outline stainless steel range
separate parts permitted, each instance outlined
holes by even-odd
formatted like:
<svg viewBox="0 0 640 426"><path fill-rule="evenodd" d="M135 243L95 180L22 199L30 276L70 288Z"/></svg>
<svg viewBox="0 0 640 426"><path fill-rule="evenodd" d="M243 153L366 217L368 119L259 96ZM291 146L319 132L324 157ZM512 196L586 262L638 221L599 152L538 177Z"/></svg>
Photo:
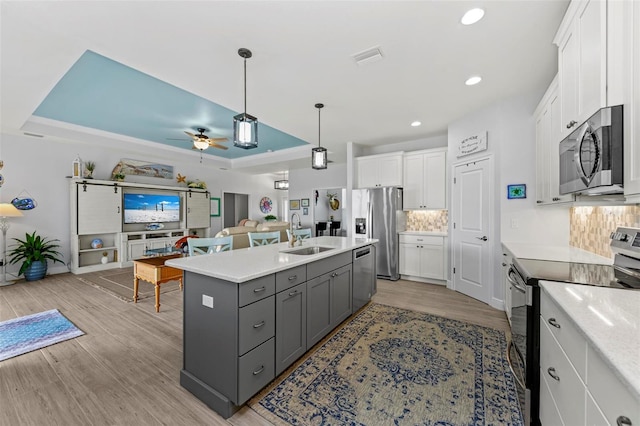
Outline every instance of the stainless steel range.
<svg viewBox="0 0 640 426"><path fill-rule="evenodd" d="M610 235L610 247L615 256L613 265L606 265L526 259L514 259L509 269L508 276L511 286L512 308L511 307L512 337L508 347L508 358L522 395L523 412L527 425L540 426L539 413L539 357L540 351L539 342L540 290L538 282L543 280L561 283L571 283L596 286L602 286L620 289L640 289L640 228L618 227L616 231Z"/></svg>

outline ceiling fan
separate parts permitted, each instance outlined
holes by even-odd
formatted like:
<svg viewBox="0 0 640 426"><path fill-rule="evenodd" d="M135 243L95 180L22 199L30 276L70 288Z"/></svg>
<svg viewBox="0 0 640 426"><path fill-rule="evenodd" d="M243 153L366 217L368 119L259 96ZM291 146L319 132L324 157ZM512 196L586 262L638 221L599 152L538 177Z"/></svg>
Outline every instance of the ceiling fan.
<svg viewBox="0 0 640 426"><path fill-rule="evenodd" d="M193 149L197 149L201 151L210 147L226 150L229 148L218 143L223 142L229 140L226 138L211 138L204 134L205 128L195 128L200 133L196 134L186 131L184 132L191 137L193 141Z"/></svg>

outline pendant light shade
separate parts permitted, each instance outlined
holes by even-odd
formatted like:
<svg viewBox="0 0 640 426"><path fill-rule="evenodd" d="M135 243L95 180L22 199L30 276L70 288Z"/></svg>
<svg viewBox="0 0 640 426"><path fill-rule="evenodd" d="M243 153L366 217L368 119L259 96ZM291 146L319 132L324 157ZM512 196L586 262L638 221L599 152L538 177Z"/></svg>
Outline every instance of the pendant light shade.
<svg viewBox="0 0 640 426"><path fill-rule="evenodd" d="M312 168L317 170L326 169L328 161L327 156L327 150L320 146L320 112L324 105L320 103L314 105L318 110L318 147L312 149Z"/></svg>
<svg viewBox="0 0 640 426"><path fill-rule="evenodd" d="M238 49L238 53L244 60L244 112L233 117L234 139L234 146L245 149L257 148L258 144L258 119L250 114L247 114L246 101L247 96L246 83L246 60L252 56L251 50L244 48Z"/></svg>
<svg viewBox="0 0 640 426"><path fill-rule="evenodd" d="M279 190L288 190L289 188L289 182L285 175L285 172L283 172L283 179L274 181L274 189Z"/></svg>

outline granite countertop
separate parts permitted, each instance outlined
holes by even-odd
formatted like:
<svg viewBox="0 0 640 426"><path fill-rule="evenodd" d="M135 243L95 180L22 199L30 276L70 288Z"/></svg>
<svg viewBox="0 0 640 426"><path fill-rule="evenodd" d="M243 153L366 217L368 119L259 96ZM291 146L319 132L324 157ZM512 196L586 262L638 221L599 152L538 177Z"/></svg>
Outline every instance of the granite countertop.
<svg viewBox="0 0 640 426"><path fill-rule="evenodd" d="M214 254L172 259L165 262L166 265L199 274L237 283L241 283L270 274L297 266L309 263L355 249L377 243L378 239L321 236L302 240L302 246L289 247L287 242L262 246L239 249ZM298 255L286 253L289 251L310 246L331 247L333 249L311 255Z"/></svg>
<svg viewBox="0 0 640 426"><path fill-rule="evenodd" d="M564 262L587 263L609 265L613 264L613 259L595 254L579 248L567 245L566 246L546 245L509 242L502 242L503 246L515 257L519 259L527 259L544 260Z"/></svg>
<svg viewBox="0 0 640 426"><path fill-rule="evenodd" d="M415 235L436 236L442 236L447 237L448 233L446 232L432 231L401 231L397 234L404 235Z"/></svg>
<svg viewBox="0 0 640 426"><path fill-rule="evenodd" d="M541 286L555 302L571 319L590 344L610 367L622 383L626 385L636 398L640 400L640 291L614 288L554 283L542 281Z"/></svg>

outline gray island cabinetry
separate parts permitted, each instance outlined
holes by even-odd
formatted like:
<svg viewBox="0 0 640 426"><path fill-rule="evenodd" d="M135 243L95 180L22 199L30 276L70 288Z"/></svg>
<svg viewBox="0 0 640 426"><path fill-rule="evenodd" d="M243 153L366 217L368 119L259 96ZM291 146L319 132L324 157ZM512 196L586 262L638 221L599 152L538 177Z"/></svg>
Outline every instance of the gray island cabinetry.
<svg viewBox="0 0 640 426"><path fill-rule="evenodd" d="M317 239L320 245L332 248L320 255L299 256L287 253L286 244L278 244L279 248L265 246L191 258L174 259L166 263L184 270L184 362L180 377L180 384L225 418L232 416L240 407L352 314L352 250L375 243L375 240L355 240L339 237L322 237ZM256 263L265 262L264 275L256 271L259 266L245 267L242 273L231 272L232 266L248 262L253 257Z"/></svg>

